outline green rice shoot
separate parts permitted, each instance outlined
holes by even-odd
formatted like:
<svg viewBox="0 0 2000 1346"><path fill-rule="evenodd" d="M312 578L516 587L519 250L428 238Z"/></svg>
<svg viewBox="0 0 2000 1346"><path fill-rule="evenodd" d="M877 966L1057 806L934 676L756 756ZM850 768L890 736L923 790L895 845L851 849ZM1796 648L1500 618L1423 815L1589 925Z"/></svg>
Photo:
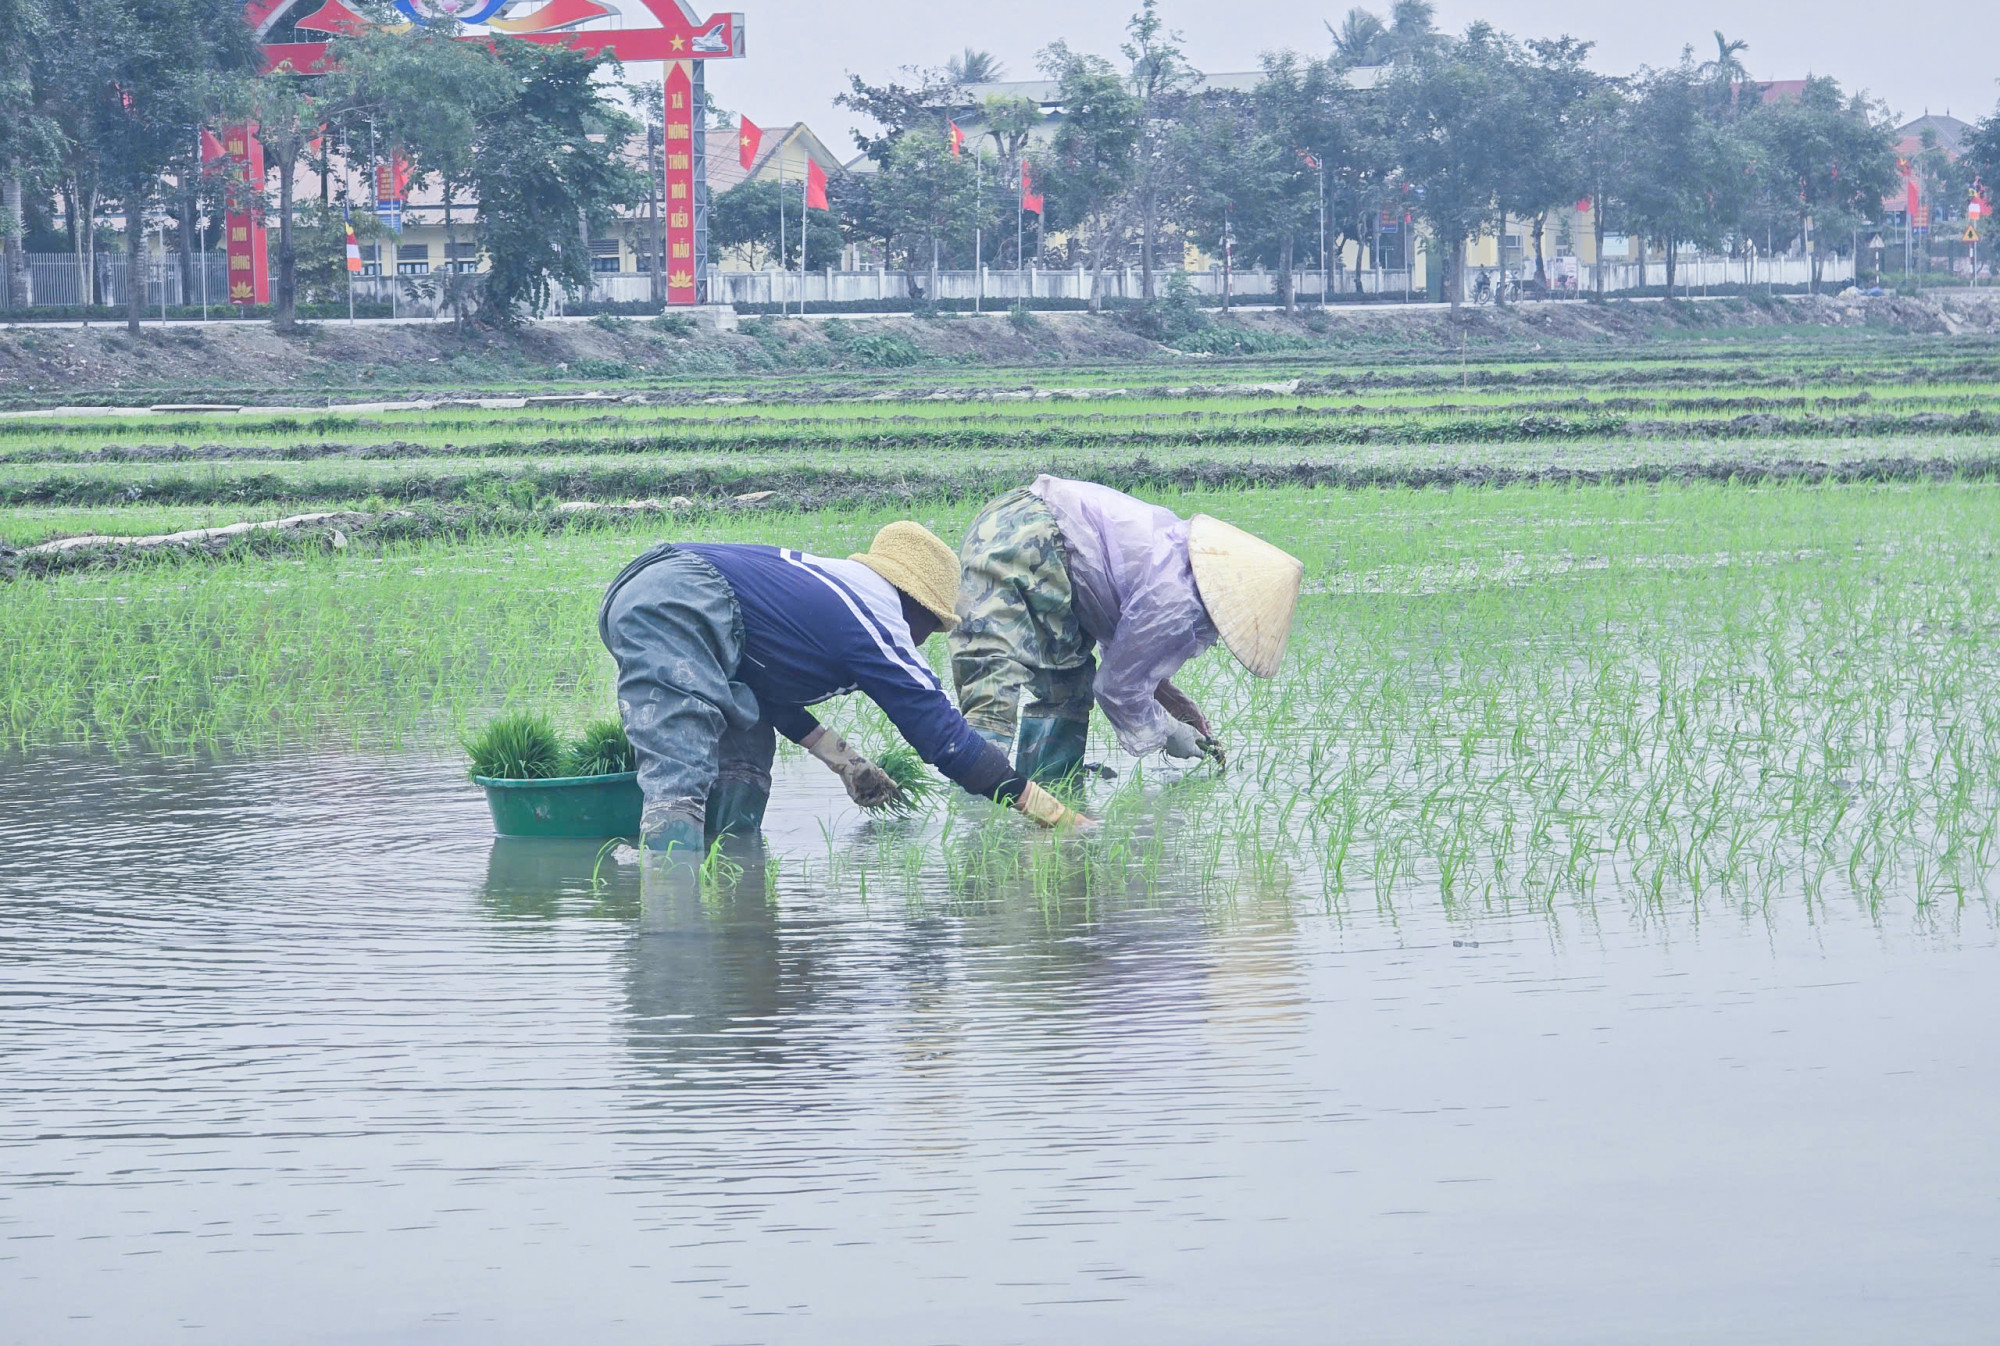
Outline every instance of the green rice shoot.
<svg viewBox="0 0 2000 1346"><path fill-rule="evenodd" d="M615 774L636 770L635 754L621 722L616 719L604 719L589 724L569 747L565 775L578 777Z"/></svg>
<svg viewBox="0 0 2000 1346"><path fill-rule="evenodd" d="M546 713L521 711L497 718L465 745L472 760L472 775L493 779L541 779L559 777L567 771L572 757Z"/></svg>

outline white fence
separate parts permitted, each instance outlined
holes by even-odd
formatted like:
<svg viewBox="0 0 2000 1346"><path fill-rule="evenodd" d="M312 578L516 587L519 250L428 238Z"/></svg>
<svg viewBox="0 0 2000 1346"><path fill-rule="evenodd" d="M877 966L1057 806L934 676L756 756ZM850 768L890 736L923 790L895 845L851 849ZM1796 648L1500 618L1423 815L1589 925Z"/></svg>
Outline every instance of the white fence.
<svg viewBox="0 0 2000 1346"><path fill-rule="evenodd" d="M1676 291L1726 285L1806 285L1812 281L1812 260L1804 255L1748 258L1710 257L1677 259L1673 278ZM1665 261L1647 261L1643 281L1638 263L1605 263L1607 292L1664 286L1667 281ZM1820 284L1835 288L1844 287L1855 278L1853 258L1827 256L1821 260ZM1583 289L1595 288L1591 267L1584 267Z"/></svg>
<svg viewBox="0 0 2000 1346"><path fill-rule="evenodd" d="M208 302L215 308L227 307L228 283L226 259L217 253L192 258L192 266L185 275L179 255L171 255L163 264L157 257L146 260L146 307L156 311L163 300L170 307L194 307L202 305L203 265L206 261ZM85 304L84 268L77 256L66 254L27 254L25 282L28 307L76 307ZM94 258L94 282L87 302L122 309L128 301L129 258L122 253L97 253ZM0 308L8 304L7 287L0 285Z"/></svg>
<svg viewBox="0 0 2000 1346"><path fill-rule="evenodd" d="M748 305L902 302L920 294L937 299L1002 307L1023 299L1083 301L1090 297L1091 273L1084 267L1060 269L1033 266L1023 269L944 270L909 274L896 270L732 271L709 269L709 302ZM226 316L228 280L224 256L209 254L204 297L201 258L194 258L194 275L185 276L179 255L148 262L146 307L196 308L206 303L217 316ZM1743 259L1710 257L1679 260L1674 280L1677 289L1746 284L1804 285L1812 279L1809 257ZM1335 298L1363 295L1392 301L1426 296L1423 270L1295 271L1294 291L1304 304L1320 300L1323 281ZM352 283L355 303L389 305L401 316L435 316L439 275L427 277L357 276ZM74 307L83 303L82 271L74 255L29 254L27 282L30 307ZM1237 298L1266 299L1279 293L1279 275L1260 269L1237 271L1226 278L1219 267L1185 273L1194 292L1210 299L1221 295L1226 287ZM596 276L588 294L558 297L557 311L574 302L651 303L651 277L641 272ZM128 258L119 253L96 257L95 303L124 307ZM1637 263L1605 263L1607 292L1665 286L1665 261L1650 261L1642 279ZM1108 298L1137 300L1143 296L1143 277L1136 267L1107 268L1103 291ZM1853 259L1829 257L1822 262L1821 285L1837 288L1853 279ZM1594 267L1581 267L1580 290L1595 289ZM1155 272L1156 293L1165 294L1169 272ZM1480 269L1468 268L1468 294Z"/></svg>
<svg viewBox="0 0 2000 1346"><path fill-rule="evenodd" d="M910 278L898 270L834 271L795 272L710 270L710 302L761 305L791 303L897 301L911 298ZM1018 299L1088 300L1092 277L1085 267L1058 269L1030 267L1022 271L994 269L915 273L916 289L935 299L1006 305ZM1812 280L1810 259L1802 257L1743 259L1713 257L1678 261L1674 278L1676 289L1738 284L1802 286ZM1300 270L1294 273L1294 291L1301 303L1319 301L1323 285L1336 299L1358 295L1393 300L1426 296L1424 271L1363 269L1334 271ZM1225 287L1237 298L1264 299L1280 294L1279 274L1262 269L1236 271L1226 278L1220 268L1185 273L1194 292L1209 299L1221 296ZM1608 292L1665 286L1665 262L1648 262L1643 281L1637 263L1606 263L1605 284ZM1120 267L1104 272L1104 293L1108 298L1140 299L1144 281L1138 268ZM596 298L645 300L647 277L601 276ZM1852 259L1828 257L1822 262L1821 284L1843 287L1854 276ZM1582 267L1581 290L1595 290L1594 267ZM1165 294L1168 272L1155 272L1156 293Z"/></svg>
<svg viewBox="0 0 2000 1346"><path fill-rule="evenodd" d="M755 305L794 303L859 303L909 300L917 294L936 300L989 303L1002 308L1020 299L1088 301L1092 285L1091 271L1081 266L1061 269L1032 266L1020 270L1002 269L919 271L912 274L882 268L858 271L819 270L804 272L710 270L710 302ZM1227 278L1227 288L1236 297L1259 298L1279 293L1279 275L1267 271L1236 271ZM1138 267L1117 267L1103 272L1103 292L1107 298L1136 300L1144 296L1143 274ZM1410 286L1408 272L1363 272L1362 293L1401 297ZM1186 273L1193 291L1208 298L1222 295L1226 284L1221 268ZM1318 297L1321 287L1320 272L1295 272L1295 287L1301 298ZM1354 292L1354 275L1349 271L1328 276L1328 286L1336 296ZM1155 293L1165 294L1169 271L1155 271ZM638 297L643 297L646 278L638 276ZM603 277L617 285L624 277Z"/></svg>

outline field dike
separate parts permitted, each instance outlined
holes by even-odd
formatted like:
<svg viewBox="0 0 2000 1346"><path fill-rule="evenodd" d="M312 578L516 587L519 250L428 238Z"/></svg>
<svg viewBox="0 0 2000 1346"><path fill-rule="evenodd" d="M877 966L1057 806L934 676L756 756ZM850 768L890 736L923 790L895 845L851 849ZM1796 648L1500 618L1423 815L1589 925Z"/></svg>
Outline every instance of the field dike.
<svg viewBox="0 0 2000 1346"><path fill-rule="evenodd" d="M408 508L329 511L144 537L87 536L58 538L21 549L0 544L0 581L43 578L84 570L259 556L379 552L412 542L607 530L657 531L666 518L693 523L715 513L791 513L848 508L898 507L983 500L1020 484L1019 471L958 470L934 479L796 469L749 478L718 479L706 473L671 474L673 488L606 501L550 493L531 505L424 503ZM1494 488L1519 485L1554 487L1660 483L1817 484L1992 480L2000 477L2000 453L1946 459L1896 456L1833 463L1803 459L1644 463L1606 467L1455 465L1374 467L1318 464L1209 463L1090 465L1093 479L1129 492L1298 487L1329 490ZM1064 476L1063 464L1047 469Z"/></svg>
<svg viewBox="0 0 2000 1346"><path fill-rule="evenodd" d="M759 374L794 380L887 370L1060 366L1117 363L1194 371L1256 352L1430 354L1548 344L1638 346L1667 337L1725 330L1861 328L1889 333L1941 336L2000 333L2000 302L1985 294L1948 294L1921 299L1806 296L1678 302L1540 303L1496 308L1303 308L1291 315L1263 306L1209 314L1198 349L1183 350L1139 335L1115 314L1041 313L1018 325L1003 315L899 316L747 321L737 333L686 332L648 318L529 323L519 332L456 331L448 324L347 325L338 321L308 323L287 337L262 323L149 325L134 337L118 326L28 325L0 328L0 409L93 404L115 390L147 390L151 402L214 400L314 405L358 392L459 391L670 381L686 396L690 384Z"/></svg>

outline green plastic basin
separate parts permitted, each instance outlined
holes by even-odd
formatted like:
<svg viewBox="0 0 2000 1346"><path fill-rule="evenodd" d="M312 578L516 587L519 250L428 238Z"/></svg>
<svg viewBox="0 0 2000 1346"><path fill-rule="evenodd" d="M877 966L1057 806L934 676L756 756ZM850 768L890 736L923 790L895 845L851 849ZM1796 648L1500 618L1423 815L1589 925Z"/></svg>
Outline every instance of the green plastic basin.
<svg viewBox="0 0 2000 1346"><path fill-rule="evenodd" d="M472 781L484 788L497 832L502 836L550 838L575 837L635 837L639 834L643 799L634 771L597 776L519 780L474 776Z"/></svg>

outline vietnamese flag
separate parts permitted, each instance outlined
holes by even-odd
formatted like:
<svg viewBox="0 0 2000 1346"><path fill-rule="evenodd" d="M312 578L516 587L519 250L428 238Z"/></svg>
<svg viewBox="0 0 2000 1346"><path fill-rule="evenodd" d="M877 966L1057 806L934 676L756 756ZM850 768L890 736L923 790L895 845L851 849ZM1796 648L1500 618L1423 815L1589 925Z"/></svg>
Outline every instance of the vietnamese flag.
<svg viewBox="0 0 2000 1346"><path fill-rule="evenodd" d="M750 169L757 155L762 135L762 130L745 116L739 116L739 161L742 168L746 170Z"/></svg>
<svg viewBox="0 0 2000 1346"><path fill-rule="evenodd" d="M1033 190L1031 172L1026 159L1020 162L1020 205L1022 209L1041 215L1044 209L1044 197Z"/></svg>
<svg viewBox="0 0 2000 1346"><path fill-rule="evenodd" d="M199 138L200 156L204 168L212 162L225 157L227 152L220 139L212 131L202 127Z"/></svg>
<svg viewBox="0 0 2000 1346"><path fill-rule="evenodd" d="M825 211L830 209L826 193L827 179L824 169L815 161L808 158L806 178L806 206L810 208Z"/></svg>
<svg viewBox="0 0 2000 1346"><path fill-rule="evenodd" d="M963 132L954 121L948 120L950 145L951 152L954 158L961 157L965 137Z"/></svg>

